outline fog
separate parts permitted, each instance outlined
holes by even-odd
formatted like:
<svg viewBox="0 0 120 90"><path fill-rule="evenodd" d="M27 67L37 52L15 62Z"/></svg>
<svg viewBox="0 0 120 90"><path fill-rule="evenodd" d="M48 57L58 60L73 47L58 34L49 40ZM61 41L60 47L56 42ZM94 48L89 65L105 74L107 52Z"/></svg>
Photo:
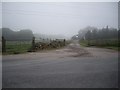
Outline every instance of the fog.
<svg viewBox="0 0 120 90"><path fill-rule="evenodd" d="M23 29L31 29L34 33L38 33L50 35L60 35L68 37L70 37L76 34L80 29L85 27L88 26L94 26L98 28L102 28L107 26L108 25L109 27L118 28L118 3L116 2L95 2L97 3L91 2L83 2L85 3L79 2L45 2L33 3L22 2L24 3L16 2L3 2L2 5L2 27L7 27L13 30L17 31Z"/></svg>

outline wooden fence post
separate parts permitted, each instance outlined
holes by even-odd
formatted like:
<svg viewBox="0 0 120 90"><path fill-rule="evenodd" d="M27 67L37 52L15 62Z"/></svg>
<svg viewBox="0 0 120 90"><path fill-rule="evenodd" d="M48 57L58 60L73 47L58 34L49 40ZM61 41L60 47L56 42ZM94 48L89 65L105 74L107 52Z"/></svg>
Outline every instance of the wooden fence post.
<svg viewBox="0 0 120 90"><path fill-rule="evenodd" d="M66 40L64 38L64 45L65 47Z"/></svg>
<svg viewBox="0 0 120 90"><path fill-rule="evenodd" d="M2 35L2 52L6 52L6 41L4 37Z"/></svg>
<svg viewBox="0 0 120 90"><path fill-rule="evenodd" d="M34 49L35 45L35 37L33 37L32 40L32 49Z"/></svg>

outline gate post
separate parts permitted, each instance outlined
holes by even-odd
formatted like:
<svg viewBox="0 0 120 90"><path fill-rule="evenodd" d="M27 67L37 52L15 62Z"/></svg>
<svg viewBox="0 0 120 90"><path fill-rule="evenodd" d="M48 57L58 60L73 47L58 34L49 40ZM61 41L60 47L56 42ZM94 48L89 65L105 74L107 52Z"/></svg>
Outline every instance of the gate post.
<svg viewBox="0 0 120 90"><path fill-rule="evenodd" d="M33 37L32 40L32 49L34 49L35 45L35 37Z"/></svg>
<svg viewBox="0 0 120 90"><path fill-rule="evenodd" d="M4 37L2 35L2 52L6 52L6 41Z"/></svg>
<svg viewBox="0 0 120 90"><path fill-rule="evenodd" d="M64 41L64 47L66 43L66 42L65 38Z"/></svg>

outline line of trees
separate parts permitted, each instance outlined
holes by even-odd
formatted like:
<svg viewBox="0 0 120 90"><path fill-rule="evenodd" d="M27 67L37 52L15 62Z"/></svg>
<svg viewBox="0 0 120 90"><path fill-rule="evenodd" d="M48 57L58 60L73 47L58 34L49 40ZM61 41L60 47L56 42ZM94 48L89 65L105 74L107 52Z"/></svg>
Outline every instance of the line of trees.
<svg viewBox="0 0 120 90"><path fill-rule="evenodd" d="M0 31L2 31L2 36L8 41L31 41L34 35L33 34L32 30L26 29L18 31L14 31L8 28L1 28Z"/></svg>
<svg viewBox="0 0 120 90"><path fill-rule="evenodd" d="M88 30L84 37L85 39L90 40L103 39L117 39L118 37L118 30L113 28L108 28L108 26L105 28L103 28L99 30L94 29L92 30Z"/></svg>
<svg viewBox="0 0 120 90"><path fill-rule="evenodd" d="M96 40L101 39L99 40L108 39L118 39L119 36L120 38L119 33L120 35L120 29L118 30L114 28L109 28L108 26L104 28L100 29L99 29L95 27L89 27L91 26L87 27L79 31L77 35L73 36L72 39L86 40Z"/></svg>

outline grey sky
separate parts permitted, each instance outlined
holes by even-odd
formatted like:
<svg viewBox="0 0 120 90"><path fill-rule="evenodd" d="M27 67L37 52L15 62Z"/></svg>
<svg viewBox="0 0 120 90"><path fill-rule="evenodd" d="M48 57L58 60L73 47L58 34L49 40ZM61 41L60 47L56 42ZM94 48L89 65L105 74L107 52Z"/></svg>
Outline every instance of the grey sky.
<svg viewBox="0 0 120 90"><path fill-rule="evenodd" d="M2 21L3 27L7 27L12 29L14 30L27 29L31 29L34 33L51 34L60 34L65 35L70 37L71 36L77 33L80 29L85 27L88 26L94 26L100 28L104 27L107 25L111 27L118 28L118 3L116 2L95 2L97 3L89 2L83 2L85 3L79 2L56 2L57 3L52 2L48 3L50 2L28 3L23 2L25 3L15 2L17 3L12 2L10 3L8 2L4 3L6 2L2 3L2 11L3 9L2 15L3 13Z"/></svg>

